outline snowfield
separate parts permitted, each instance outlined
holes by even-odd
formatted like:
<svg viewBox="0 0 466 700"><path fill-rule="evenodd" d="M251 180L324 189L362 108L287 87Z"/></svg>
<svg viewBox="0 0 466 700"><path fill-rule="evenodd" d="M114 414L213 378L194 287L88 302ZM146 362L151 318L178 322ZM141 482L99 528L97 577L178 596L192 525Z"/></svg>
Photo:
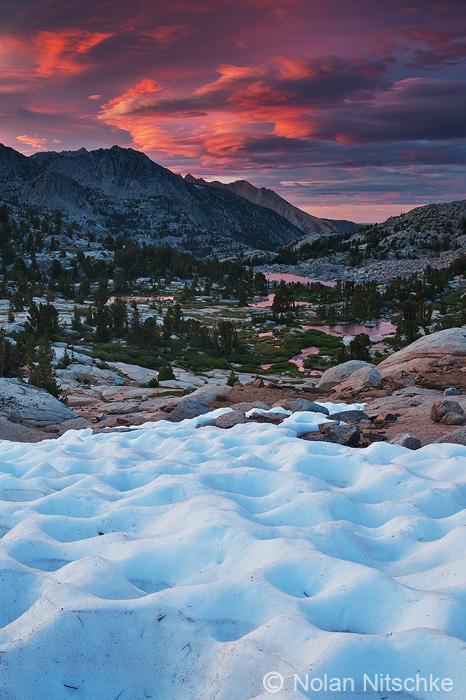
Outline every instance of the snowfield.
<svg viewBox="0 0 466 700"><path fill-rule="evenodd" d="M92 435L91 430L71 431L58 439L34 444L0 442L0 697L4 700L140 700L227 700L323 698L464 699L466 688L466 447L449 444L432 445L413 452L395 445L375 443L365 450L296 439L324 417L296 412L280 424L240 424L229 430L200 425L231 409L220 410L179 424L164 421L142 425L131 431Z"/></svg>

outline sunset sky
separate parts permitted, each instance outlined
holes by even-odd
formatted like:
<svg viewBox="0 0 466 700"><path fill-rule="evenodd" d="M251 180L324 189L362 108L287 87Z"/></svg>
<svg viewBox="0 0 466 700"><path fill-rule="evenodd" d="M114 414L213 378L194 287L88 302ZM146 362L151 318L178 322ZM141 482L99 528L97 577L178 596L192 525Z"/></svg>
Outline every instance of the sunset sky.
<svg viewBox="0 0 466 700"><path fill-rule="evenodd" d="M387 0L131 0L1 0L0 39L0 141L28 155L39 150L93 149L117 144L146 152L155 161L177 172L221 180L247 179L256 186L268 186L298 206L318 216L375 222L422 204L466 198L466 16L464 0L448 2Z"/></svg>

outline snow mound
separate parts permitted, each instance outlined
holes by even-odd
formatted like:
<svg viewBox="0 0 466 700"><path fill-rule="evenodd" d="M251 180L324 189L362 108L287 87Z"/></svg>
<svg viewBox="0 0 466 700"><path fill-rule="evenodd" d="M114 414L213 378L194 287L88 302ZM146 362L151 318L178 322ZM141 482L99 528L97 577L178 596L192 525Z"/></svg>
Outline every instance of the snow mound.
<svg viewBox="0 0 466 700"><path fill-rule="evenodd" d="M466 556L463 549L466 524L466 448L452 444L432 445L413 452L396 445L376 443L364 450L297 439L320 414L300 413L287 417L281 425L241 423L228 431L204 424L229 409L222 409L178 424L162 421L123 433L92 434L90 430L70 431L57 440L33 444L0 442L0 601L0 696L8 700L65 699L249 700L269 697L262 679L274 672L270 685L280 700L313 697L377 698L389 696L401 699L443 697L441 681L450 678L449 698L462 699L466 680L464 653L466 638ZM391 696L386 684L380 687L380 675L401 678L403 689ZM336 694L337 679L354 678L354 687ZM316 678L327 684L321 693Z"/></svg>

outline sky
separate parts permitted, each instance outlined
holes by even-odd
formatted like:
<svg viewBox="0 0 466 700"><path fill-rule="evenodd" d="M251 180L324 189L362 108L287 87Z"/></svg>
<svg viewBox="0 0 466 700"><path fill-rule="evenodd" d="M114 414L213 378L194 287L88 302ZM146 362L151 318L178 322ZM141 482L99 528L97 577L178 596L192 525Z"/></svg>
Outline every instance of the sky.
<svg viewBox="0 0 466 700"><path fill-rule="evenodd" d="M27 155L41 150L105 149L115 144L145 152L150 158L173 171L226 182L241 179L270 188L313 215L364 222L380 221L420 205L466 198L466 14L463 0L448 2L383 0L134 0L1 0L0 41L0 141Z"/></svg>

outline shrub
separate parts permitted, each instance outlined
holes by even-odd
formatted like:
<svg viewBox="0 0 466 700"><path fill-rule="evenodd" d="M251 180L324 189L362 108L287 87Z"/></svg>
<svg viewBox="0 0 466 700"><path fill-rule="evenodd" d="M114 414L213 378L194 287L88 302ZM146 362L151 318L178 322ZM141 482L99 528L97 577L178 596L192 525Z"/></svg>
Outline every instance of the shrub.
<svg viewBox="0 0 466 700"><path fill-rule="evenodd" d="M156 377L154 377L149 381L147 386L150 388L155 388L159 387L159 382ZM159 376L160 378L160 374L159 372Z"/></svg>
<svg viewBox="0 0 466 700"><path fill-rule="evenodd" d="M231 370L226 383L227 385L232 387L239 379L239 376L235 373L233 369L231 369Z"/></svg>
<svg viewBox="0 0 466 700"><path fill-rule="evenodd" d="M176 380L172 367L168 362L164 362L161 367L159 371L158 377L158 381L172 380Z"/></svg>

